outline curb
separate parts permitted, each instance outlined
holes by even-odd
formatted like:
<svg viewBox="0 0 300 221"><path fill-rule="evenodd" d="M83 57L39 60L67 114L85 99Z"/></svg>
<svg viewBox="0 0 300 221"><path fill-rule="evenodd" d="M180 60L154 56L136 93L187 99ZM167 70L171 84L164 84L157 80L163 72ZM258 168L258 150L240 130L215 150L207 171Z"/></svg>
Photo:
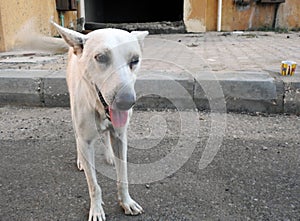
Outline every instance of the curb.
<svg viewBox="0 0 300 221"><path fill-rule="evenodd" d="M273 114L279 113L300 114L300 77L296 75L292 77L284 77L271 70L256 72L250 71L230 72L226 72L215 74L202 72L195 75L195 77L182 73L144 71L139 76L136 83L136 91L138 99L135 109L141 110L146 109L172 109L176 108L182 110L199 109L220 112L224 111L253 113L258 112ZM0 72L0 105L19 105L43 107L69 107L69 98L64 71L51 72L44 70L18 70L2 69Z"/></svg>

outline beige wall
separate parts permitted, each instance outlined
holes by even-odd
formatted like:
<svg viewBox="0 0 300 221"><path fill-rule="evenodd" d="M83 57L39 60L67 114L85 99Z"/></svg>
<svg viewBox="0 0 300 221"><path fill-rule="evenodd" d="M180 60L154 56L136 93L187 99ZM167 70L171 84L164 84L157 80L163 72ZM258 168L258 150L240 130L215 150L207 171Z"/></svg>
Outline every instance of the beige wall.
<svg viewBox="0 0 300 221"><path fill-rule="evenodd" d="M184 21L186 28L188 32L205 32L206 30L207 17L206 15L207 1L212 1L210 0L184 0Z"/></svg>
<svg viewBox="0 0 300 221"><path fill-rule="evenodd" d="M0 51L7 51L13 48L15 41L15 37L20 28L29 22L33 22L37 33L41 33L45 35L50 36L55 34L55 30L51 26L49 22L51 16L54 16L54 20L58 23L58 14L56 10L56 5L55 0L1 0L0 3ZM76 12L68 12L66 16L66 23L67 25L70 19L76 19Z"/></svg>
<svg viewBox="0 0 300 221"><path fill-rule="evenodd" d="M54 16L56 22L60 22L56 9L55 0L0 0L0 51L6 51L12 49L14 45L16 33L26 24L31 21L35 24L36 31L45 35L50 36L57 34L54 29L50 26L49 21L50 17ZM222 30L226 31L256 29L266 27L271 27L274 19L275 4L257 4L252 0L245 0L251 3L249 7L245 8L236 7L233 0L223 0L222 19ZM215 31L217 24L217 14L218 0L184 0L184 19L187 31L194 32ZM300 29L300 7L299 0L286 0L285 3L280 4L276 24L278 28L296 29ZM65 24L67 28L71 20L75 20L77 16L77 12L65 12Z"/></svg>
<svg viewBox="0 0 300 221"><path fill-rule="evenodd" d="M223 0L222 11L222 31L244 30L264 28L267 27L272 27L275 13L275 4L262 4L260 3L256 4L254 0L245 0L251 4L247 7L238 7L233 0ZM192 32L215 31L217 26L217 14L218 0L184 0L185 9L184 16L184 20L188 31ZM300 29L300 7L299 0L286 0L286 2L281 4L280 5L277 16L276 27L291 29Z"/></svg>
<svg viewBox="0 0 300 221"><path fill-rule="evenodd" d="M286 0L286 4L281 4L278 11L278 18L277 23L278 27L282 28L286 28L287 27L291 29L300 29L300 1L298 0Z"/></svg>

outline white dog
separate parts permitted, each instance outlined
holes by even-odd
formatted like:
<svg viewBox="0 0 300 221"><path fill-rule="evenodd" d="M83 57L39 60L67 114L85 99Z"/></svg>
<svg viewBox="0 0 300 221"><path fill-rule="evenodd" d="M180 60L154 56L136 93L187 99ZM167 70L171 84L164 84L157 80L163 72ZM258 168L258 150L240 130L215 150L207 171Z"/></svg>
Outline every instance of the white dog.
<svg viewBox="0 0 300 221"><path fill-rule="evenodd" d="M111 164L115 164L117 176L118 199L126 214L136 215L143 212L142 207L131 198L128 189L127 166L127 129L132 111L132 107L136 100L136 96L134 88L134 84L136 80L136 72L138 71L141 61L143 40L148 35L148 31L138 32L129 32L117 29L102 29L94 31L86 35L64 28L52 22L68 45L70 46L69 52L67 72L67 82L70 95L70 101L72 116L76 139L78 156L77 163L79 169L84 170L88 185L91 202L90 203L89 221L96 220L100 221L105 220L105 214L102 205L103 203L101 189L97 182L94 161L94 144L98 136L98 130L105 136L106 156L107 161Z"/></svg>

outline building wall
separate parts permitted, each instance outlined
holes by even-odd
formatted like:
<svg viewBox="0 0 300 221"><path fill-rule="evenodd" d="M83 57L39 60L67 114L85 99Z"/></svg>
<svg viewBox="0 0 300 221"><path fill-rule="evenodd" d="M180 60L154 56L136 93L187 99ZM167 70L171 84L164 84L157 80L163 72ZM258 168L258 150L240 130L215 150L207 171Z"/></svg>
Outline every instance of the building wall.
<svg viewBox="0 0 300 221"><path fill-rule="evenodd" d="M245 6L241 6L236 4L232 1L224 1L223 7L222 30L226 31L239 30L243 30L254 29L262 27L272 27L274 17L275 13L275 4L258 4L253 1L249 1L249 5Z"/></svg>
<svg viewBox="0 0 300 221"><path fill-rule="evenodd" d="M184 0L184 21L186 28L188 32L205 32L206 30L207 18L206 13L207 5L207 1L212 1L210 0Z"/></svg>
<svg viewBox="0 0 300 221"><path fill-rule="evenodd" d="M16 35L21 28L28 23L32 23L34 28L36 32L49 36L55 35L56 33L54 29L49 22L50 18L54 15L54 21L59 22L59 18L58 14L56 10L56 0L1 0L0 3L0 51L6 51L11 50L14 46L16 38ZM76 19L76 12L68 12L65 17L67 25L70 20Z"/></svg>
<svg viewBox="0 0 300 221"><path fill-rule="evenodd" d="M54 16L54 20L59 23L59 16L56 8L56 4L55 0L0 0L0 51L7 51L13 49L16 39L16 35L20 29L30 22L34 24L36 32L49 36L57 35L56 31L49 23L50 16ZM249 2L249 5L243 6L236 5L233 0L223 0L222 11L222 30L226 31L255 29L272 27L274 21L275 9L275 4L263 4L255 3L255 0L244 0L244 2ZM215 31L217 24L217 14L218 0L184 0L184 21L188 32L194 32ZM300 29L300 7L299 0L286 0L285 3L280 4L277 15L276 23L276 27L287 29ZM70 21L75 21L78 12L68 12L64 13L65 17L65 26L69 27Z"/></svg>
<svg viewBox="0 0 300 221"><path fill-rule="evenodd" d="M300 4L299 0L286 0L286 4L281 4L279 8L278 13L277 26L280 28L287 28L300 30Z"/></svg>
<svg viewBox="0 0 300 221"><path fill-rule="evenodd" d="M248 4L241 5L235 4L234 0L223 0L222 7L222 31L247 30L251 30L267 28L271 28L275 18L275 10L276 4L267 4L257 3L253 0L244 0L243 2ZM184 4L185 4L184 20L187 28L187 31L192 32L215 31L217 26L217 20L218 0L185 0ZM280 4L277 15L276 23L276 27L290 29L300 29L300 7L299 0L286 0L285 3Z"/></svg>

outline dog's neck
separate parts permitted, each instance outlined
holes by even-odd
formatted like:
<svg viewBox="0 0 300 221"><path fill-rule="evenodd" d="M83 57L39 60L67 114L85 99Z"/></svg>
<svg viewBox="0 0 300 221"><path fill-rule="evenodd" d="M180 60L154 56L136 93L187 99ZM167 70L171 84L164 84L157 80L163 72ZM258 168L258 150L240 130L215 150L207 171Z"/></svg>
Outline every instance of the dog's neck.
<svg viewBox="0 0 300 221"><path fill-rule="evenodd" d="M100 90L97 86L98 85L94 84L95 86L96 91L98 95L98 97L100 101L104 108L105 112L105 114L108 120L111 121L110 115L109 112L109 106L106 102Z"/></svg>

